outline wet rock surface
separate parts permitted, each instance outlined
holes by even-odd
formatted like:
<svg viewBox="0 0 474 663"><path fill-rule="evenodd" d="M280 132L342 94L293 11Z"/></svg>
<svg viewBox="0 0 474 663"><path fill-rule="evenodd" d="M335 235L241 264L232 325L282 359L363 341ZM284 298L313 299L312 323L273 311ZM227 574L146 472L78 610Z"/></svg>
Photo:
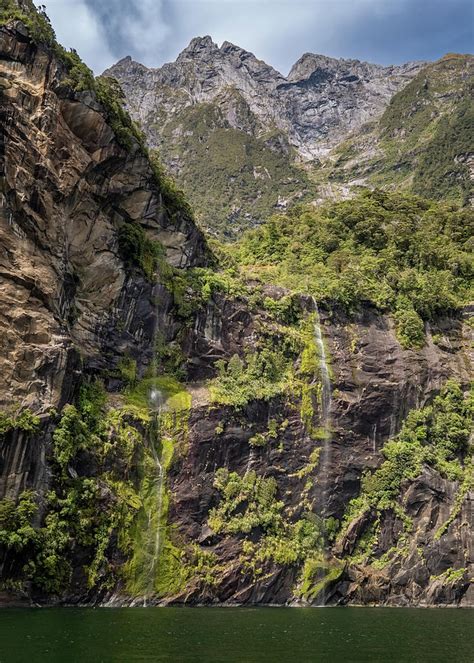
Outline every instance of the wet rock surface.
<svg viewBox="0 0 474 663"><path fill-rule="evenodd" d="M333 388L331 455L323 477L317 469L312 472L315 482L309 493L315 511L341 520L351 499L358 495L363 472L378 467L382 461L380 450L387 440L397 434L408 411L430 403L448 377L455 377L467 386L472 372L469 346L470 330L457 319L440 319L436 327L450 343L435 345L429 342L422 351L403 350L395 338L392 320L366 307L358 317L349 319L342 313L321 311L322 329L332 361ZM268 563L264 580L253 580L243 573L238 560L242 553L242 538L216 536L207 525L208 512L218 503L219 497L213 485L216 469L223 467L242 476L251 469L261 476L276 478L279 499L284 500L286 512L296 519L301 516L306 477L296 475L308 463L311 452L323 442L311 439L291 403L283 397L267 402L253 402L237 413L230 407L199 407L191 413L187 451L177 462L170 475L172 498L171 519L186 540L199 539L202 546L216 552L225 567L224 578L212 596L212 601L293 603L298 570L294 567L279 568ZM380 569L348 562L340 578L331 589L328 602L387 605L472 605L470 582L473 566L472 539L472 495L467 494L457 515L442 536L437 535L439 528L450 518L460 483L448 480L427 465L421 475L402 487L400 502L414 523L404 556ZM219 354L230 356L239 346L236 340L244 335L251 339L255 319L245 317L241 310L240 324L227 324L226 320L239 318L239 307L232 318L229 303L219 339L207 339L207 354L214 356L212 348L219 345ZM334 547L333 554L347 560L376 517L368 511L351 523L344 540ZM377 551L380 556L397 546L404 527L396 515L388 510L382 518ZM265 432L271 419L288 422L284 432L264 447L256 448L249 445L249 439L257 432ZM450 582L441 576L446 569L466 569L461 578ZM176 601L199 601L204 598L198 593L175 597ZM325 505L319 503L321 482L329 487ZM203 312L197 329L202 329L213 312ZM204 338L197 336L201 351L206 347Z"/></svg>
<svg viewBox="0 0 474 663"><path fill-rule="evenodd" d="M172 218L163 206L161 193L147 160L137 145L127 152L117 141L107 121L105 109L88 93L75 93L64 84L65 69L50 50L34 45L18 23L0 28L0 76L6 83L0 95L0 407L25 406L40 414L71 401L83 374L113 368L124 353L136 358L141 374L150 363L158 310L164 332L174 334L173 322L167 314L171 299L163 287L150 283L139 270L127 270L119 253L118 230L124 222L139 222L152 239L162 240L170 264L181 268L203 263L208 253L202 236L193 223L183 215ZM28 439L5 440L1 469L19 489L25 486L20 477L28 473Z"/></svg>

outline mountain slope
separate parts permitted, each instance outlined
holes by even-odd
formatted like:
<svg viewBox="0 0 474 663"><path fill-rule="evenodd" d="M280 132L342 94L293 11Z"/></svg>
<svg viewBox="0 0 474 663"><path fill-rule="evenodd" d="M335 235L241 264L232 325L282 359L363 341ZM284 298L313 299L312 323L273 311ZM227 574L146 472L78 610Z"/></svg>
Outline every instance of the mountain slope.
<svg viewBox="0 0 474 663"><path fill-rule="evenodd" d="M352 130L382 113L392 95L406 85L422 66L416 63L393 67L383 67L352 60L339 60L307 53L294 65L287 79L245 50L225 41L220 48L209 37L194 39L175 61L158 69L149 69L126 57L104 73L116 78L123 88L130 113L144 131L149 145L157 149L196 209L198 219L204 227L225 236L237 236L242 229L262 220L277 209L285 208L295 200L318 198L318 188L308 177L304 169L295 167L297 162L323 156Z"/></svg>
<svg viewBox="0 0 474 663"><path fill-rule="evenodd" d="M366 126L334 150L335 165L328 179L342 182L392 188L405 188L429 198L453 200L465 205L473 201L474 157L474 56L450 54L423 68L406 87L395 95L379 120L370 126Z"/></svg>

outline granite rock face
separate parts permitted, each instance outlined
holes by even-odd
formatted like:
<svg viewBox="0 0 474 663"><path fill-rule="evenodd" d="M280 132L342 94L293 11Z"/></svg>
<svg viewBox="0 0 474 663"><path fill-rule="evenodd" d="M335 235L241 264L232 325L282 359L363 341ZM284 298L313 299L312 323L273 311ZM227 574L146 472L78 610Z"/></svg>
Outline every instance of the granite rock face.
<svg viewBox="0 0 474 663"><path fill-rule="evenodd" d="M64 84L65 68L49 50L32 44L21 22L0 28L0 115L1 119L0 158L0 408L19 404L40 414L62 406L72 398L83 373L103 370L106 354L112 367L125 352L136 358L142 372L149 363L157 312L155 301L161 299L166 312L167 294L140 273L127 270L119 254L118 229L126 222L139 223L150 237L162 241L170 264L182 268L203 263L208 255L202 235L186 217L171 218L163 204L161 193L148 161L136 145L129 153L121 147L107 121L105 111L89 92L75 93ZM14 477L25 476L29 442L20 438L9 443L2 471L2 495L9 492L8 483L13 482L13 496L26 484Z"/></svg>
<svg viewBox="0 0 474 663"><path fill-rule="evenodd" d="M296 63L287 78L239 46L224 41L220 48L208 36L194 39L175 61L156 69L148 68L126 57L104 73L119 80L124 90L129 111L144 131L149 145L158 149L161 157L194 206L198 222L207 230L224 238L234 239L243 231L296 202L349 194L339 187L329 192L321 183L321 177L311 178L307 172L319 167L322 160L352 132L382 115L393 95L405 86L422 67L421 63L384 67L354 60L338 60L320 55L306 54Z"/></svg>
<svg viewBox="0 0 474 663"><path fill-rule="evenodd" d="M409 82L422 67L422 63L410 63L399 66L384 67L355 60L339 60L320 55L306 53L294 64L287 78L249 52L228 42L224 42L219 49L210 36L195 38L174 62L157 69L150 69L126 57L104 73L118 79L126 94L130 111L144 129L152 144L159 144L160 126L153 126L156 118L163 112L169 119L184 106L212 102L228 88L236 90L246 102L255 120L255 132L262 132L274 127L282 131L304 160L323 155L352 131L383 112L391 96Z"/></svg>

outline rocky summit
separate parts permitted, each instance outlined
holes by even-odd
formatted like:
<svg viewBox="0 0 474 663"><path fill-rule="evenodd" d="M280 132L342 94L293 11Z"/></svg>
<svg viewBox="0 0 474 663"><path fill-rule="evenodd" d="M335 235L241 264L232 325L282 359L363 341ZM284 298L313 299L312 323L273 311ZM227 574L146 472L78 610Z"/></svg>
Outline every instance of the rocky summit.
<svg viewBox="0 0 474 663"><path fill-rule="evenodd" d="M0 597L6 605L90 604L94 605L221 604L448 606L474 606L472 391L472 209L452 202L438 202L397 191L363 190L351 200L311 205L310 178L304 180L294 160L322 155L350 131L382 115L390 97L412 79L409 100L418 99L420 64L390 68L305 54L286 77L227 41L220 48L209 38L195 39L174 63L152 71L126 58L112 69L124 90L109 76L95 78L76 53L59 46L47 17L24 0L0 9ZM240 154L249 154L252 179L262 183L281 175L279 213L231 245L220 245L198 229L191 206L160 161L155 147L189 177L206 164L206 151L228 174L228 157L238 169ZM414 115L390 104L408 127ZM188 148L174 155L170 135ZM398 130L386 120L387 133L395 140ZM429 104L440 101L429 83ZM123 107L125 101L148 141ZM290 207L290 194L302 204Z"/></svg>
<svg viewBox="0 0 474 663"><path fill-rule="evenodd" d="M312 172L342 140L369 121L380 117L394 94L403 88L422 68L423 62L384 67L355 60L340 60L320 55L304 54L286 77L245 50L226 41L219 48L209 36L194 39L175 61L158 69L150 69L126 57L104 73L119 80L125 94L129 111L145 132L149 145L158 149L163 160L191 200L201 225L222 237L235 238L244 229L260 222L270 214L299 202L328 196L328 187L321 186L319 173ZM330 189L331 195L341 192L337 184Z"/></svg>
<svg viewBox="0 0 474 663"><path fill-rule="evenodd" d="M409 63L399 66L385 67L355 60L346 60L306 53L295 63L286 77L247 51L226 41L220 48L208 36L194 39L175 61L158 69L149 69L126 57L104 73L118 79L127 96L131 113L152 136L152 126L156 121L162 108L169 121L185 107L201 103L211 103L230 88L240 95L255 117L256 125L253 130L257 134L275 128L284 133L303 159L312 159L323 155L349 133L368 121L381 115L392 96L409 82L422 67L424 63ZM231 127L238 129L244 128L237 117L227 116ZM158 145L162 127L157 126L155 140Z"/></svg>
<svg viewBox="0 0 474 663"><path fill-rule="evenodd" d="M355 60L344 60L306 53L285 77L247 51L225 41L220 48L208 37L194 39L175 61L158 69L149 69L127 57L105 72L119 81L125 93L128 109L145 133L149 145L159 151L162 159L189 197L201 226L224 239L236 239L243 229L257 225L269 215L290 208L294 203L348 198L362 187L400 188L431 197L446 198L465 204L472 200L472 125L473 56L449 54L434 64L417 62L385 67Z"/></svg>

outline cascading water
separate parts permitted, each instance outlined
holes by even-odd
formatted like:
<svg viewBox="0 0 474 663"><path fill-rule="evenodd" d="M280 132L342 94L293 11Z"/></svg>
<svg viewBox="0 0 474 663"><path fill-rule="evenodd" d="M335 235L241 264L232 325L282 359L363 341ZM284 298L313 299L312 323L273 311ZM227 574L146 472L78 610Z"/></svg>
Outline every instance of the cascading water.
<svg viewBox="0 0 474 663"><path fill-rule="evenodd" d="M323 443L319 466L319 473L321 489L320 494L320 512L323 513L328 504L329 495L328 491L329 487L329 483L328 479L331 459L331 420L332 390L329 366L327 359L326 350L322 334L321 327L319 310L316 300L312 299L315 314L314 329L314 337L318 353L318 360L319 376L321 384L320 401L320 425L323 432ZM330 545L325 533L323 553L325 558L329 557ZM323 590L320 599L320 605L325 606L327 597L325 590Z"/></svg>
<svg viewBox="0 0 474 663"><path fill-rule="evenodd" d="M149 546L147 553L149 557L148 579L147 590L144 599L144 606L146 606L148 598L153 594L154 582L159 558L161 541L161 520L163 499L164 477L164 472L162 462L157 450L157 446L159 442L160 422L160 418L163 406L163 397L161 393L158 389L152 389L150 395L150 407L152 418L152 424L150 430L150 448L156 468L156 477L153 483L153 487L152 502L148 511L148 534L147 539Z"/></svg>
<svg viewBox="0 0 474 663"><path fill-rule="evenodd" d="M330 376L325 347L321 331L319 309L316 301L313 297L313 304L315 313L314 336L318 351L321 382L321 424L325 429L329 429L330 417L330 412L332 401L332 393Z"/></svg>

